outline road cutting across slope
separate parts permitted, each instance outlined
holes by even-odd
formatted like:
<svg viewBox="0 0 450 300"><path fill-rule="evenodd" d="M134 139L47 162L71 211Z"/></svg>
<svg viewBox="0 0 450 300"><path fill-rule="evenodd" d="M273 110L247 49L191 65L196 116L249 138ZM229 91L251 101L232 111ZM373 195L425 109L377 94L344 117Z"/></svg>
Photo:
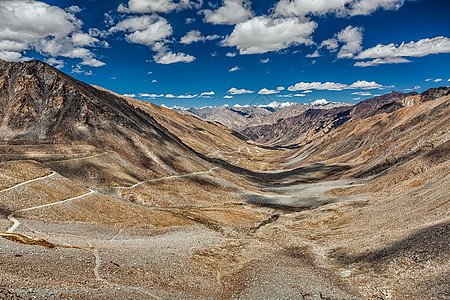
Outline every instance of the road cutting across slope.
<svg viewBox="0 0 450 300"><path fill-rule="evenodd" d="M57 173L53 171L51 174L41 177L30 180L20 183L8 188L1 190L0 191L1 192L3 192L14 189L20 186L33 182L40 180L42 180L53 176Z"/></svg>
<svg viewBox="0 0 450 300"><path fill-rule="evenodd" d="M113 187L111 188L118 189L131 189L135 187L145 183L149 183L156 182L169 179L174 179L188 177L198 175L207 174L217 169L219 169L219 167L214 167L209 170L205 171L197 172L181 175L176 175L160 178L143 181L137 183L131 186L127 187Z"/></svg>
<svg viewBox="0 0 450 300"><path fill-rule="evenodd" d="M10 214L7 218L11 221L13 222L13 224L7 231L7 233L13 233L21 223L20 222L20 221L15 218L14 215L18 213L23 212L34 210L46 207L57 205L64 203L84 197L90 194L95 193L95 191L91 189L89 189L90 191L89 192L79 196L74 197L60 201L46 204L38 206L18 210Z"/></svg>

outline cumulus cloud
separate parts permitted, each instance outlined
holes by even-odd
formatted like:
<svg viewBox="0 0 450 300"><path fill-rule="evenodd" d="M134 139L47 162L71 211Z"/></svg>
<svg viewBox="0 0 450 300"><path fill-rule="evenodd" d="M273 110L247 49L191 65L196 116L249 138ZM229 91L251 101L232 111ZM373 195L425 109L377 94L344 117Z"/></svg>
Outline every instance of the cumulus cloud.
<svg viewBox="0 0 450 300"><path fill-rule="evenodd" d="M181 38L180 42L184 44L189 44L197 42L203 42L212 40L220 38L220 36L218 35L214 35L202 36L202 34L197 30L191 30L193 31L189 31L186 35Z"/></svg>
<svg viewBox="0 0 450 300"><path fill-rule="evenodd" d="M322 83L320 82L311 82L307 83L305 82L301 82L287 88L290 91L297 91L301 90L305 93L311 90L322 90L339 91L349 89L380 89L384 88L382 85L375 82L374 81L370 82L364 80L362 81L357 81L349 85L341 83L329 82Z"/></svg>
<svg viewBox="0 0 450 300"><path fill-rule="evenodd" d="M240 54L259 54L274 51L282 50L294 45L298 45L303 44L308 45L312 44L310 36L317 26L317 23L310 21L301 21L297 18L280 18L276 19L266 16L259 16L242 23L237 24L231 34L223 40L222 45L227 46L236 47L240 52Z"/></svg>
<svg viewBox="0 0 450 300"><path fill-rule="evenodd" d="M329 13L339 16L344 16L367 15L381 8L387 10L395 10L403 6L404 0L329 0L325 1L309 0L280 0L274 8L274 13L277 15L293 17L292 16L302 17L309 15L324 15Z"/></svg>
<svg viewBox="0 0 450 300"><path fill-rule="evenodd" d="M82 10L79 6L73 5L67 8L66 9L67 12L74 14L81 12Z"/></svg>
<svg viewBox="0 0 450 300"><path fill-rule="evenodd" d="M354 95L367 96L371 96L372 95L371 92L355 92L351 94Z"/></svg>
<svg viewBox="0 0 450 300"><path fill-rule="evenodd" d="M318 48L327 48L328 51L334 52L338 51L339 46L342 45L337 54L337 57L341 59L344 58L351 58L362 50L362 38L363 40L362 32L362 28L358 27L348 26L346 28L339 32L334 35L334 37L323 41Z"/></svg>
<svg viewBox="0 0 450 300"><path fill-rule="evenodd" d="M337 34L337 40L345 44L341 48L337 55L338 58L351 58L357 53L361 51L362 47L362 29L358 27L349 26Z"/></svg>
<svg viewBox="0 0 450 300"><path fill-rule="evenodd" d="M333 52L338 50L337 49L339 46L338 40L336 38L332 38L330 39L329 39L322 41L319 48L324 48L322 47L328 48L326 49Z"/></svg>
<svg viewBox="0 0 450 300"><path fill-rule="evenodd" d="M82 21L76 18L73 13L80 9L74 6L65 10L55 6L49 5L40 1L16 0L4 0L0 2L0 58L10 61L20 61L29 60L30 58L22 56L26 50L35 50L45 56L53 58L60 57L79 58L83 60L86 65L94 59L94 55L88 47L94 47L108 45L101 42L90 33L84 33L81 29L82 25ZM95 63L96 66L104 65L104 63Z"/></svg>
<svg viewBox="0 0 450 300"><path fill-rule="evenodd" d="M279 86L278 88L277 86L277 91L281 91L285 90L285 87Z"/></svg>
<svg viewBox="0 0 450 300"><path fill-rule="evenodd" d="M169 51L162 51L160 52L159 52L154 56L153 57L156 63L161 64L169 64L176 63L180 62L189 63L197 59L193 56L184 53L178 52L180 53L176 53Z"/></svg>
<svg viewBox="0 0 450 300"><path fill-rule="evenodd" d="M263 95L267 95L276 94L280 92L279 90L272 90L265 88L261 89L258 93L258 94Z"/></svg>
<svg viewBox="0 0 450 300"><path fill-rule="evenodd" d="M217 24L224 24L233 25L247 20L253 16L253 12L251 10L251 6L250 1L246 0L223 0L223 5L215 10L204 10L203 13L205 16L205 21L210 23Z"/></svg>
<svg viewBox="0 0 450 300"><path fill-rule="evenodd" d="M164 94L155 94L143 93L139 93L139 97L157 98L164 97Z"/></svg>
<svg viewBox="0 0 450 300"><path fill-rule="evenodd" d="M235 57L237 54L233 52L233 53L230 52L225 54L227 55L225 56L230 57Z"/></svg>
<svg viewBox="0 0 450 300"><path fill-rule="evenodd" d="M361 67L365 67L376 66L384 64L392 64L407 63L412 62L409 60L401 57L397 57L391 58L393 57L389 57L387 58L377 58L373 60L367 61L359 61L354 64L354 66Z"/></svg>
<svg viewBox="0 0 450 300"><path fill-rule="evenodd" d="M222 98L226 99L230 99L234 97L230 95L226 95Z"/></svg>
<svg viewBox="0 0 450 300"><path fill-rule="evenodd" d="M214 91L210 91L208 92L202 92L200 95L200 97L206 96L210 96L215 95L215 92Z"/></svg>
<svg viewBox="0 0 450 300"><path fill-rule="evenodd" d="M176 4L170 0L130 0L127 7L122 4L119 5L118 10L120 12L145 13L157 12L166 13L170 12L176 8Z"/></svg>
<svg viewBox="0 0 450 300"><path fill-rule="evenodd" d="M197 94L193 95L185 94L187 95L181 95L177 96L177 98L182 99L191 99L197 97Z"/></svg>
<svg viewBox="0 0 450 300"><path fill-rule="evenodd" d="M59 69L62 69L65 65L64 61L63 60L59 60L54 58L49 58L51 59L46 59L45 61L46 63L51 65Z"/></svg>
<svg viewBox="0 0 450 300"><path fill-rule="evenodd" d="M234 46L239 50L241 54L257 54L282 50L294 45L304 44L308 45L312 43L310 36L317 26L317 23L310 21L302 22L297 18L287 18L273 19L267 16L260 16L251 19L243 23L238 24L230 35L223 41L223 45L228 46Z"/></svg>
<svg viewBox="0 0 450 300"><path fill-rule="evenodd" d="M404 43L397 45L393 43L386 45L380 44L374 47L365 50L359 53L355 58L360 60L367 59L374 59L370 61L360 62L355 63L355 66L365 67L369 66L373 66L381 64L404 63L411 62L404 57L421 57L433 54L450 53L450 38L439 36L440 37L422 39L416 42L412 41L408 43Z"/></svg>
<svg viewBox="0 0 450 300"><path fill-rule="evenodd" d="M270 59L268 58L264 59L260 59L260 63L264 63L263 64L271 62L270 61Z"/></svg>
<svg viewBox="0 0 450 300"><path fill-rule="evenodd" d="M141 44L149 46L155 44L155 42L164 40L166 38L172 35L173 31L172 27L164 18L154 15L145 15L143 16L135 16L129 17L108 30L111 32L116 32L120 31L129 33L125 35L127 42Z"/></svg>
<svg viewBox="0 0 450 300"><path fill-rule="evenodd" d="M320 83L322 82L313 82L309 83L303 82L301 82L289 87L288 88L289 91L310 90L330 90L339 91L344 89L348 86L346 84L330 82Z"/></svg>
<svg viewBox="0 0 450 300"><path fill-rule="evenodd" d="M123 94L123 96L130 97L131 98L135 98L136 96L136 94L132 93L130 94Z"/></svg>
<svg viewBox="0 0 450 300"><path fill-rule="evenodd" d="M144 44L142 45L151 46L156 53L153 57L154 61L159 64L169 64L181 62L189 63L195 60L195 57L181 52L175 53L169 50L165 43L167 38L171 36L173 32L173 29L166 19L156 15L146 15L142 16L132 16L120 22L115 26L110 28L108 32L128 32L125 36L127 41L131 43Z"/></svg>
<svg viewBox="0 0 450 300"><path fill-rule="evenodd" d="M241 68L237 66L231 68L227 71L231 72L235 72L241 70Z"/></svg>
<svg viewBox="0 0 450 300"><path fill-rule="evenodd" d="M228 90L228 94L229 93L233 95L248 94L254 93L254 91L243 89L238 89L233 87Z"/></svg>
<svg viewBox="0 0 450 300"><path fill-rule="evenodd" d="M320 55L317 49L314 53L306 55L306 57L311 58L321 57L320 56Z"/></svg>
<svg viewBox="0 0 450 300"><path fill-rule="evenodd" d="M435 83L440 82L443 80L441 79L435 79L434 82L437 82Z"/></svg>

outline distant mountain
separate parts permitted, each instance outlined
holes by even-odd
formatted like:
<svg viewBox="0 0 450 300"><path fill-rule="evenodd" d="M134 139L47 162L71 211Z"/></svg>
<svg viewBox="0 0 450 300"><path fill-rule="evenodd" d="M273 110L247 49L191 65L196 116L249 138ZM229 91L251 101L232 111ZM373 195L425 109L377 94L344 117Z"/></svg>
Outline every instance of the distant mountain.
<svg viewBox="0 0 450 300"><path fill-rule="evenodd" d="M327 134L331 129L339 127L353 120L360 118L364 118L384 112L391 112L407 105L397 101L402 100L415 102L412 98L418 95L416 92L406 94L398 92L392 92L384 95L365 100L353 106L333 106L328 109L322 109L329 106L325 101L316 102L314 107L301 107L296 111L291 107L288 113L278 119L274 122L270 124L255 126L249 126L240 132L252 140L270 145L296 145L308 142L316 134Z"/></svg>
<svg viewBox="0 0 450 300"><path fill-rule="evenodd" d="M298 115L309 109L315 108L318 109L331 109L336 107L349 106L352 104L333 102L329 102L325 100L319 100L309 104L301 104L290 102L280 103L275 101L268 104L258 105L235 105L231 107L227 105L215 107L216 106L209 106L198 108L193 107L189 108L174 107L173 110L183 114L189 114L197 116L205 120L218 122L236 131L241 131L248 127L260 125L272 124L280 120Z"/></svg>

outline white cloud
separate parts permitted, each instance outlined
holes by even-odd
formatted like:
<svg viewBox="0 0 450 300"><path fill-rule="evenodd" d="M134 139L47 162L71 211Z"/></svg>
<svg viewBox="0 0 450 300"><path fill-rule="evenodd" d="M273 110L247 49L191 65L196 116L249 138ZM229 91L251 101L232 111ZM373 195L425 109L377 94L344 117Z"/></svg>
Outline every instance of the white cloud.
<svg viewBox="0 0 450 300"><path fill-rule="evenodd" d="M258 93L258 94L263 95L267 95L276 94L280 92L279 90L270 90L266 88L261 89Z"/></svg>
<svg viewBox="0 0 450 300"><path fill-rule="evenodd" d="M186 18L185 21L186 24L191 24L197 20L194 18Z"/></svg>
<svg viewBox="0 0 450 300"><path fill-rule="evenodd" d="M303 94L294 94L294 97L304 97L307 95Z"/></svg>
<svg viewBox="0 0 450 300"><path fill-rule="evenodd" d="M130 0L128 3L128 7L124 6L121 4L119 5L118 10L120 12L143 13L159 12L163 13L167 13L173 11L177 7L175 3L171 0Z"/></svg>
<svg viewBox="0 0 450 300"><path fill-rule="evenodd" d="M311 103L311 105L320 106L326 105L329 104L329 103L330 102L325 99L318 99Z"/></svg>
<svg viewBox="0 0 450 300"><path fill-rule="evenodd" d="M290 94L285 94L287 95L277 95L277 97L282 98L290 98L294 97Z"/></svg>
<svg viewBox="0 0 450 300"><path fill-rule="evenodd" d="M161 41L172 35L173 30L170 24L168 24L167 20L161 17L154 15L146 15L142 16L136 16L130 17L120 22L116 25L108 30L111 32L115 32L120 31L125 32L129 32L125 37L128 42L133 43L141 44L149 46L154 45L157 41Z"/></svg>
<svg viewBox="0 0 450 300"><path fill-rule="evenodd" d="M210 96L215 95L215 92L214 91L210 91L208 92L202 92L200 95L200 97L206 96Z"/></svg>
<svg viewBox="0 0 450 300"><path fill-rule="evenodd" d="M180 42L184 44L189 44L197 42L203 42L220 38L220 36L218 35L214 35L202 36L202 34L197 30L191 30L193 31L189 31L186 35L181 38Z"/></svg>
<svg viewBox="0 0 450 300"><path fill-rule="evenodd" d="M49 58L51 59L46 59L45 62L59 69L65 68L64 67L65 64L63 60L59 60L54 58Z"/></svg>
<svg viewBox="0 0 450 300"><path fill-rule="evenodd" d="M245 94L249 94L254 93L254 91L243 89L238 89L233 87L228 90L228 93L235 95Z"/></svg>
<svg viewBox="0 0 450 300"><path fill-rule="evenodd" d="M440 82L443 80L441 79L435 79L434 82L437 82L435 83Z"/></svg>
<svg viewBox="0 0 450 300"><path fill-rule="evenodd" d="M87 59L82 59L84 60L80 63L83 65L86 65L94 67L98 67L106 65L105 64L105 63L94 58L85 58Z"/></svg>
<svg viewBox="0 0 450 300"><path fill-rule="evenodd" d="M291 46L303 44L308 45L312 44L310 36L317 26L317 23L310 21L301 21L297 18L280 18L276 19L266 16L259 16L242 23L237 24L231 34L221 43L225 46L235 46L240 52L240 54L258 54L285 49Z"/></svg>
<svg viewBox="0 0 450 300"><path fill-rule="evenodd" d="M277 91L281 91L285 90L285 87L279 86L278 88L277 86Z"/></svg>
<svg viewBox="0 0 450 300"><path fill-rule="evenodd" d="M321 57L320 56L320 55L317 49L314 53L306 55L306 57L311 58Z"/></svg>
<svg viewBox="0 0 450 300"><path fill-rule="evenodd" d="M189 63L197 59L193 56L183 53L175 53L171 51L161 42L157 42L153 45L152 49L158 53L152 57L154 58L154 59L156 63L161 64L169 64L176 63L180 62Z"/></svg>
<svg viewBox="0 0 450 300"><path fill-rule="evenodd" d="M382 89L383 86L373 81L371 82L366 81L357 81L349 85L341 83L329 82L322 83L320 82L312 82L308 83L304 82L301 82L287 88L290 91L297 91L301 90L305 93L310 91L308 90L324 90L339 91L347 89Z"/></svg>
<svg viewBox="0 0 450 300"><path fill-rule="evenodd" d="M393 58L389 57L387 58L377 58L373 60L369 61L360 61L355 63L354 66L361 67L365 67L376 66L384 64L392 64L407 63L411 62L410 60L403 58L399 57L395 57Z"/></svg>
<svg viewBox="0 0 450 300"><path fill-rule="evenodd" d="M312 93L312 90L306 90L302 92L306 94L307 93Z"/></svg>
<svg viewBox="0 0 450 300"><path fill-rule="evenodd" d="M426 82L434 80L432 79L425 79Z"/></svg>
<svg viewBox="0 0 450 300"><path fill-rule="evenodd" d="M217 24L225 24L232 25L240 23L247 20L253 16L251 9L251 5L249 0L223 0L223 6L220 7L213 11L209 10L204 10L203 13L205 16L205 21L210 23Z"/></svg>
<svg viewBox="0 0 450 300"><path fill-rule="evenodd" d="M222 98L229 99L233 98L234 97L230 95L226 95Z"/></svg>
<svg viewBox="0 0 450 300"><path fill-rule="evenodd" d="M344 44L341 48L337 55L338 58L351 58L357 53L361 51L362 47L362 29L358 27L349 26L337 34L337 39Z"/></svg>
<svg viewBox="0 0 450 300"><path fill-rule="evenodd" d="M289 16L289 17L294 16L303 17L309 15L324 15L328 13L332 13L341 16L367 15L375 11L380 8L387 10L395 10L403 6L404 0L325 0L280 0L275 7L274 11L276 15Z"/></svg>
<svg viewBox="0 0 450 300"><path fill-rule="evenodd" d="M156 63L161 64L169 64L181 62L189 63L195 60L195 57L184 53L176 53L172 52L168 51L170 52L165 52L156 54L154 57Z"/></svg>
<svg viewBox="0 0 450 300"><path fill-rule="evenodd" d="M67 8L66 9L67 12L74 14L81 12L82 10L79 6L73 5Z"/></svg>
<svg viewBox="0 0 450 300"><path fill-rule="evenodd" d="M197 94L193 95L181 95L177 96L177 98L182 99L190 99L194 98L198 96Z"/></svg>
<svg viewBox="0 0 450 300"><path fill-rule="evenodd" d="M320 48L324 47L328 50L332 52L336 52L341 44L342 45L337 55L338 59L347 58L351 58L362 50L362 28L358 27L348 26L347 27L334 35L334 37L323 41L319 47ZM310 57L315 57L313 56L307 56Z"/></svg>
<svg viewBox="0 0 450 300"><path fill-rule="evenodd" d="M123 94L123 96L130 97L131 98L135 98L136 96L137 95L133 93L131 94Z"/></svg>
<svg viewBox="0 0 450 300"><path fill-rule="evenodd" d="M163 97L170 98L176 98L176 96L172 94L167 94Z"/></svg>
<svg viewBox="0 0 450 300"><path fill-rule="evenodd" d="M66 11L56 6L49 5L40 1L16 0L2 0L0 3L0 58L10 61L23 61L31 59L23 56L25 50L35 50L40 53L45 57L55 58L60 57L80 58L86 61L95 57L88 47L93 47L107 45L107 43L102 43L90 33L84 33L81 28L83 22L77 18L70 11L74 12L78 10L75 6Z"/></svg>
<svg viewBox="0 0 450 300"><path fill-rule="evenodd" d="M235 72L241 70L241 68L237 66L231 68L227 71L231 72Z"/></svg>
<svg viewBox="0 0 450 300"><path fill-rule="evenodd" d="M164 97L164 94L155 94L143 93L139 93L139 97L157 98Z"/></svg>
<svg viewBox="0 0 450 300"><path fill-rule="evenodd" d="M155 79L150 82L154 83L157 83L157 80Z"/></svg>
<svg viewBox="0 0 450 300"><path fill-rule="evenodd" d="M385 88L380 84L379 84L373 81L370 82L364 80L360 81L357 81L353 83L345 89L380 89Z"/></svg>
<svg viewBox="0 0 450 300"><path fill-rule="evenodd" d="M233 52L233 53L230 52L225 54L227 55L225 56L230 57L235 57L237 54Z"/></svg>
<svg viewBox="0 0 450 300"><path fill-rule="evenodd" d="M301 83L298 83L293 86L289 86L288 89L289 91L310 90L332 90L339 91L344 89L348 86L346 84L330 82L320 83L322 82L313 82L309 83L303 82L299 82Z"/></svg>
<svg viewBox="0 0 450 300"><path fill-rule="evenodd" d="M385 59L390 58L417 57L421 57L433 54L446 53L450 53L450 38L439 36L440 37L422 39L416 42L412 41L408 43L404 43L397 45L393 43L386 45L380 44L372 48L367 49L361 52L355 59L371 59L376 58Z"/></svg>
<svg viewBox="0 0 450 300"><path fill-rule="evenodd" d="M362 99L361 98L361 97L357 97L355 98L351 99L355 101Z"/></svg>
<svg viewBox="0 0 450 300"><path fill-rule="evenodd" d="M330 39L324 40L319 47L320 48L326 47L328 51L337 51L337 49L339 46L338 40L336 38L332 38Z"/></svg>
<svg viewBox="0 0 450 300"><path fill-rule="evenodd" d="M271 62L270 61L270 59L268 58L264 59L260 59L260 63L264 63L263 64Z"/></svg>
<svg viewBox="0 0 450 300"><path fill-rule="evenodd" d="M73 67L71 72L74 73L78 74L82 74L86 76L90 76L94 74L93 73L92 70L87 71L83 70L81 66L79 65L75 65L77 66Z"/></svg>
<svg viewBox="0 0 450 300"><path fill-rule="evenodd" d="M372 95L371 92L355 92L351 94L354 95L367 96L371 96Z"/></svg>

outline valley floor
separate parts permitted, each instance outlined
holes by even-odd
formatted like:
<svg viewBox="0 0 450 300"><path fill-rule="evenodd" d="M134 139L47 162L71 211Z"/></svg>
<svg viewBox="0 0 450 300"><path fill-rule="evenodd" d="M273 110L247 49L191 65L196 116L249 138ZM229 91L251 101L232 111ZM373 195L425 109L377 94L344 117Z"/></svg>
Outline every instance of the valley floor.
<svg viewBox="0 0 450 300"><path fill-rule="evenodd" d="M178 298L219 299L374 299L444 299L449 296L450 242L450 206L448 186L450 166L448 162L443 165L439 176L406 194L390 195L363 189L371 184L373 178L353 180L328 180L322 177L341 165L315 164L302 168L301 172L289 171L264 173L277 179L278 184L260 183L254 189L222 182L224 170L218 167L190 174L147 180L112 189L104 187L90 188L71 180L39 163L28 160L2 162L0 237L0 298L48 298L103 299L107 298L158 299ZM200 205L181 201L175 206L167 196L167 203L155 203L136 197L155 184L183 185L194 180L207 184L218 183L233 196L213 202L199 201Z"/></svg>

